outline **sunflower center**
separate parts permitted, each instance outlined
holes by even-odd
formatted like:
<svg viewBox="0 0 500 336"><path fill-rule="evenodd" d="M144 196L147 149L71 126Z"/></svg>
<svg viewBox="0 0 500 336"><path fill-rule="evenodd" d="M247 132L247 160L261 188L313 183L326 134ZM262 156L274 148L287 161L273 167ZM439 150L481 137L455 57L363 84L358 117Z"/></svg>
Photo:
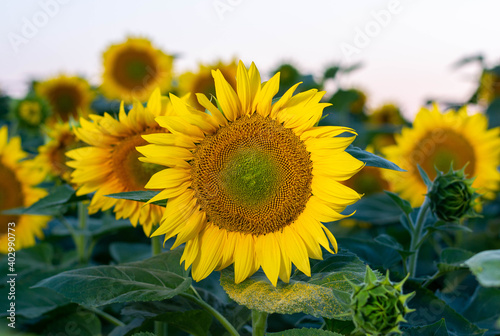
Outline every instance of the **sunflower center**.
<svg viewBox="0 0 500 336"><path fill-rule="evenodd" d="M13 171L7 167L0 163L0 213L4 210L20 207L24 205L24 201L23 196L22 187ZM3 223L0 227L0 236L7 233L7 223L12 222L17 222L19 217L20 216L14 215L4 215L0 214L0 223Z"/></svg>
<svg viewBox="0 0 500 336"><path fill-rule="evenodd" d="M40 104L36 102L26 101L21 104L19 111L20 117L29 124L32 125L38 125L41 121L42 117Z"/></svg>
<svg viewBox="0 0 500 336"><path fill-rule="evenodd" d="M220 128L214 135L208 136L202 141L195 152L195 159L191 162L192 166L193 186L201 207L206 213L209 221L225 230L259 235L277 231L292 223L304 209L311 194L312 166L310 155L302 141L290 130L273 120L255 114L250 117L242 117L228 126Z"/></svg>
<svg viewBox="0 0 500 336"><path fill-rule="evenodd" d="M59 115L63 121L68 121L71 114L76 118L77 109L81 104L82 98L79 92L75 87L66 85L62 85L54 88L49 94L49 99L52 107L53 107L55 114Z"/></svg>
<svg viewBox="0 0 500 336"><path fill-rule="evenodd" d="M157 75L157 68L153 59L148 53L138 50L131 49L123 51L118 55L112 72L118 83L129 90L140 89L156 79Z"/></svg>
<svg viewBox="0 0 500 336"><path fill-rule="evenodd" d="M164 169L162 166L149 163L140 162L138 158L142 156L135 148L137 146L142 146L148 144L141 136L142 134L157 133L161 130L156 129L149 132L135 135L128 138L124 139L115 147L112 158L112 162L113 170L125 190L123 191L131 191L146 190L144 187L154 173Z"/></svg>
<svg viewBox="0 0 500 336"><path fill-rule="evenodd" d="M414 149L416 159L419 155L422 159L416 161L422 161L415 163L419 163L433 181L437 175L435 167L441 171L446 172L448 171L452 162L455 170L460 169L468 163L465 171L468 176L474 176L475 166L475 152L469 141L460 134L450 129L434 129L432 134L425 135L422 139L429 139L429 141L423 142ZM439 136L434 136L439 133Z"/></svg>

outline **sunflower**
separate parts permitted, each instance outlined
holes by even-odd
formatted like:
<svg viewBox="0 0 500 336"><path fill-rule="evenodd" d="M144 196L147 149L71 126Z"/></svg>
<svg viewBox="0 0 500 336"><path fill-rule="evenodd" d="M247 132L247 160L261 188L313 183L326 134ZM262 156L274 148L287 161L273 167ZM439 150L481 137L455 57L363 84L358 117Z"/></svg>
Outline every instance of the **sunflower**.
<svg viewBox="0 0 500 336"><path fill-rule="evenodd" d="M183 95L190 93L202 93L210 97L215 95L215 87L211 71L217 69L221 71L224 77L228 79L229 83L233 89L236 89L236 80L237 64L234 60L230 63L224 63L221 61L212 65L206 65L200 64L199 69L197 73L189 72L182 74L179 78L179 93ZM203 106L199 104L195 96L191 96L188 102L189 104L197 109L204 110Z"/></svg>
<svg viewBox="0 0 500 336"><path fill-rule="evenodd" d="M8 141L8 131L6 125L0 129L0 220L1 225L0 236L0 253L6 253L8 250L8 236L9 228L14 228L10 232L15 234L15 249L17 250L31 246L35 244L35 237L42 238L43 236L42 230L46 225L49 219L47 216L23 215L5 215L1 213L4 210L21 207L28 207L48 193L43 189L33 187L43 181L44 176L39 168L38 170L31 160L20 161L28 156L21 148L20 137L15 137ZM7 223L15 223L15 226L9 225Z"/></svg>
<svg viewBox="0 0 500 336"><path fill-rule="evenodd" d="M369 123L377 126L390 125L403 125L405 122L401 114L400 108L393 104L384 104L378 108L373 111L368 117Z"/></svg>
<svg viewBox="0 0 500 336"><path fill-rule="evenodd" d="M150 41L144 38L136 38L130 37L124 42L119 44L111 45L103 54L103 61L104 65L103 80L101 89L106 98L123 100L128 103L133 102L134 98L144 102L151 95L155 88L159 87L162 93L166 92L170 88L172 76L172 70L173 56L166 54L152 45Z"/></svg>
<svg viewBox="0 0 500 336"><path fill-rule="evenodd" d="M94 96L89 84L85 79L75 76L71 77L66 75L63 75L35 84L35 90L40 96L48 101L52 111L52 116L50 122L59 121L68 121L71 117L76 119L79 116L87 116L90 110L90 105Z"/></svg>
<svg viewBox="0 0 500 336"><path fill-rule="evenodd" d="M165 234L165 240L177 236L172 249L186 242L182 258L186 269L192 265L192 277L198 281L206 277L215 269L222 269L234 263L235 281L239 283L251 275L261 267L271 282L276 286L278 277L288 283L293 263L304 273L310 276L309 258L322 259L321 245L331 253L338 248L333 234L321 223L334 221L346 217L340 213L348 205L357 201L361 195L338 182L349 178L363 167L363 163L343 151L354 140L356 132L349 128L332 126L314 127L321 117L325 103L319 103L324 93L313 89L293 96L297 83L273 104L273 96L279 91L279 73L262 85L258 71L253 63L248 71L241 61L238 66L236 92L218 70L213 72L219 109L204 94L197 94L198 101L209 113L198 111L171 94L171 99L176 115L155 118L159 124L169 130L172 134L152 134L143 137L152 144L137 148L145 157L141 161L163 165L168 167L152 176L145 188L164 189L149 202L169 198L159 229L154 232L155 236Z"/></svg>
<svg viewBox="0 0 500 336"><path fill-rule="evenodd" d="M468 177L476 177L473 185L484 198L491 199L499 188L500 174L497 169L500 163L500 128L488 129L488 121L484 115L478 114L468 116L465 107L456 112L452 110L444 114L440 112L438 106L434 105L431 109L422 108L417 115L412 128L404 128L401 134L396 135L396 145L387 147L383 151L388 160L392 161L408 171L407 173L393 173L386 171L383 171L395 191L401 194L403 198L410 200L413 206L418 206L422 204L427 189L420 176L417 165L421 166L429 176L432 181L437 175L435 167L441 171L448 171L452 162L454 169L460 169L467 164L465 171Z"/></svg>
<svg viewBox="0 0 500 336"><path fill-rule="evenodd" d="M14 105L13 110L14 118L19 124L20 128L33 129L38 129L44 122L50 112L49 108L44 100L34 95L30 95L19 101Z"/></svg>
<svg viewBox="0 0 500 336"><path fill-rule="evenodd" d="M159 116L170 115L172 110L168 99L160 96L160 91L156 90L152 95L146 107L136 101L128 114L125 113L123 101L121 105L118 120L106 113L104 116L90 115L91 121L80 119L81 126L73 130L78 138L90 145L69 151L66 155L74 161L67 161L68 166L75 169L71 175L73 183L79 186L77 194L82 195L96 191L89 206L90 214L113 207L117 218L129 218L133 225L141 224L146 235L150 236L152 225L159 224L164 208L157 205L146 205L133 201L110 198L104 195L123 192L145 190L144 187L152 175L163 167L148 163L143 163L138 160L139 154L134 147L148 144L141 136L152 133L165 132L155 121L155 117Z"/></svg>
<svg viewBox="0 0 500 336"><path fill-rule="evenodd" d="M66 152L77 147L81 146L81 142L76 137L69 123L57 123L47 130L48 142L44 145L39 147L38 151L39 153L35 160L40 167L46 170L47 173L60 178L67 182L70 182L70 175L73 169L66 165L66 160L67 162Z"/></svg>

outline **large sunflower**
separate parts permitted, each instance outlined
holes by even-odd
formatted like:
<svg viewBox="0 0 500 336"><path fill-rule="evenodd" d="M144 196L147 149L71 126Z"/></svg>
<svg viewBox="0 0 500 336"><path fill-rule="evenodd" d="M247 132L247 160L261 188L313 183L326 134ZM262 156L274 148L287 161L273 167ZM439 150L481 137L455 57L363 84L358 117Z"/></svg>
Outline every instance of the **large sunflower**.
<svg viewBox="0 0 500 336"><path fill-rule="evenodd" d="M385 148L383 152L389 160L397 164L409 172L396 174L383 170L387 178L395 191L401 194L403 198L410 200L413 206L422 205L427 189L418 171L417 165L421 166L433 181L436 175L435 167L442 171L448 171L452 162L454 169L459 169L468 164L465 170L469 177L476 177L473 185L486 198L493 198L499 188L500 174L497 169L500 163L500 128L488 129L488 121L484 115L478 114L468 116L465 107L456 112L452 110L444 114L440 112L438 106L434 105L431 109L422 108L416 117L412 128L404 128L401 134L396 136L396 145Z"/></svg>
<svg viewBox="0 0 500 336"><path fill-rule="evenodd" d="M310 275L309 257L322 259L321 245L332 254L337 248L335 238L321 222L330 222L346 217L339 213L348 205L357 201L361 195L338 182L349 178L363 167L363 163L343 151L354 139L356 133L349 128L331 126L315 127L326 104L319 102L324 93L313 89L293 96L297 83L273 104L273 97L279 90L279 73L262 85L257 68L252 64L249 70L240 61L237 73L237 87L236 92L218 70L213 72L219 109L202 94L197 94L198 101L209 113L194 110L172 94L171 99L176 115L156 118L159 124L169 130L172 134L152 134L143 137L152 144L137 148L145 157L142 161L169 167L153 175L146 188L163 189L152 201L169 198L159 229L153 235L165 235L165 240L177 236L173 248L186 243L182 259L186 268L192 265L192 276L197 281L203 279L216 269L223 269L234 262L236 283L241 282L261 267L272 283L276 285L278 276L285 282L289 281L293 262L304 274Z"/></svg>
<svg viewBox="0 0 500 336"><path fill-rule="evenodd" d="M35 160L40 167L46 170L47 174L50 174L55 177L59 177L68 183L70 180L70 175L73 170L66 163L67 159L66 152L77 147L81 146L81 142L76 137L69 123L55 123L53 127L47 130L47 134L48 140L45 145L38 147L39 154Z"/></svg>
<svg viewBox="0 0 500 336"><path fill-rule="evenodd" d="M179 94L184 95L190 93L202 93L209 97L215 96L215 87L211 71L217 69L221 71L222 75L226 78L233 89L236 89L236 80L237 64L234 60L230 63L225 63L221 61L212 65L206 65L200 64L199 69L197 73L190 72L186 72L179 76ZM197 109L205 110L203 106L199 104L195 96L193 94L188 102L188 103Z"/></svg>
<svg viewBox="0 0 500 336"><path fill-rule="evenodd" d="M52 112L51 122L56 121L68 121L72 117L76 119L80 116L87 116L90 110L90 105L94 95L88 82L84 79L76 76L71 77L62 75L36 84L35 89L38 94L49 102Z"/></svg>
<svg viewBox="0 0 500 336"><path fill-rule="evenodd" d="M136 99L143 101L147 100L155 88L159 87L163 94L171 87L173 56L166 54L152 45L150 41L144 38L136 38L130 37L124 42L119 44L111 45L103 54L104 70L101 90L107 98L123 100L129 103Z"/></svg>
<svg viewBox="0 0 500 336"><path fill-rule="evenodd" d="M42 238L43 234L42 230L46 225L49 219L47 216L23 215L2 215L1 212L4 210L21 207L27 207L46 195L46 190L33 187L43 181L44 177L40 170L29 160L21 161L28 156L21 148L20 137L14 137L8 141L8 131L6 125L0 129L0 220L1 225L0 234L0 253L6 253L8 250L8 228L12 228L16 231L9 231L15 235L15 250L28 247L35 244L35 237ZM16 223L13 225L8 226L8 223Z"/></svg>
<svg viewBox="0 0 500 336"><path fill-rule="evenodd" d="M82 195L96 191L89 206L89 213L94 213L100 210L106 210L114 206L116 218L129 218L134 227L139 223L143 226L144 232L149 236L153 225L159 223L163 212L163 207L155 205L146 205L138 202L107 197L104 195L123 192L143 190L150 177L162 167L153 164L143 163L138 160L139 154L134 147L148 144L141 136L152 133L165 132L155 121L155 117L159 116L170 115L172 111L168 99L160 96L160 91L156 90L152 95L146 107L137 101L127 115L122 102L118 120L106 113L104 116L90 115L91 121L80 119L81 126L74 130L78 138L90 145L69 151L66 155L73 160L65 163L76 170L71 174L72 182L79 186L77 194Z"/></svg>

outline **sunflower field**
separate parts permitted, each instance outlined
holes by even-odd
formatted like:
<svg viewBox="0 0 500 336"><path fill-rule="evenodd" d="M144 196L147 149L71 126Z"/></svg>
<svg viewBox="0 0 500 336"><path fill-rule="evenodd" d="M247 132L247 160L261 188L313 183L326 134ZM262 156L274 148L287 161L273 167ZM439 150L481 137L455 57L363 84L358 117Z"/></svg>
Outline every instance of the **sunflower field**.
<svg viewBox="0 0 500 336"><path fill-rule="evenodd" d="M181 73L174 67L177 56L168 54L145 37L130 36L103 49L101 83L91 84L84 77L68 73L33 80L25 97L0 96L0 169L1 335L220 336L224 335L319 336L377 335L500 336L500 66L487 66L482 57L464 59L462 63L475 62L482 67L475 93L459 102L427 101L410 121L396 104L389 102L374 109L367 106L368 95L359 88L340 85L337 78L349 76L360 67L337 64L324 68L321 77L302 72L293 64L284 62L270 73L259 71L258 64L222 59Z"/></svg>

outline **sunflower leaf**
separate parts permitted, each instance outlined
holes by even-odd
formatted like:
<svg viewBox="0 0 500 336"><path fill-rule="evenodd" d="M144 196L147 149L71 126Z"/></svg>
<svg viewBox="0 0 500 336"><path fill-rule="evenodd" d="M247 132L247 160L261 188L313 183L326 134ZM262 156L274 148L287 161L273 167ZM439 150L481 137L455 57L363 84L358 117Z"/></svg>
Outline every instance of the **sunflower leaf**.
<svg viewBox="0 0 500 336"><path fill-rule="evenodd" d="M348 281L358 284L364 281L366 266L356 255L345 250L341 250L337 254L328 256L323 260L314 264L311 269L313 276L309 278L302 274L295 274L288 283L279 282L275 288L263 273L258 273L239 284L235 284L233 270L225 269L221 271L221 284L228 295L239 304L244 305L251 309L255 309L269 313L291 314L301 312L318 317L332 318L340 320L347 320L351 319L349 308L350 298L353 290Z"/></svg>
<svg viewBox="0 0 500 336"><path fill-rule="evenodd" d="M36 215L59 215L65 212L64 208L68 205L77 202L88 199L88 196L76 196L75 190L69 185L65 184L65 185L54 187L47 196L39 200L27 208L17 208L3 211L4 214L19 215L25 214Z"/></svg>
<svg viewBox="0 0 500 336"><path fill-rule="evenodd" d="M159 193L159 191L148 190L146 191L136 191L116 193L105 195L107 197L118 199L122 199L134 201L142 202L146 203L147 202ZM153 204L162 206L166 206L167 200L160 200L150 203Z"/></svg>
<svg viewBox="0 0 500 336"><path fill-rule="evenodd" d="M93 307L114 303L142 301L157 301L171 298L189 289L191 280L179 263L182 249L161 254L146 260L114 266L98 266L72 270L64 272L43 280L36 284L34 288L42 287L51 289L61 294L74 302Z"/></svg>
<svg viewBox="0 0 500 336"><path fill-rule="evenodd" d="M484 251L477 254L471 258L465 261L465 265L467 265L475 276L480 284L485 287L500 287L500 250L491 250L487 251Z"/></svg>
<svg viewBox="0 0 500 336"><path fill-rule="evenodd" d="M422 178L422 179L429 190L431 188L433 183L430 179L427 173L421 166L417 164L417 167Z"/></svg>
<svg viewBox="0 0 500 336"><path fill-rule="evenodd" d="M363 162L368 166L375 167L403 172L407 171L398 166L394 163L386 159L357 147L350 145L346 148L346 152L350 154L357 159Z"/></svg>
<svg viewBox="0 0 500 336"><path fill-rule="evenodd" d="M403 199L396 194L392 192L388 191L384 191L399 208L406 214L410 214L413 210L412 206L411 205L408 201Z"/></svg>

